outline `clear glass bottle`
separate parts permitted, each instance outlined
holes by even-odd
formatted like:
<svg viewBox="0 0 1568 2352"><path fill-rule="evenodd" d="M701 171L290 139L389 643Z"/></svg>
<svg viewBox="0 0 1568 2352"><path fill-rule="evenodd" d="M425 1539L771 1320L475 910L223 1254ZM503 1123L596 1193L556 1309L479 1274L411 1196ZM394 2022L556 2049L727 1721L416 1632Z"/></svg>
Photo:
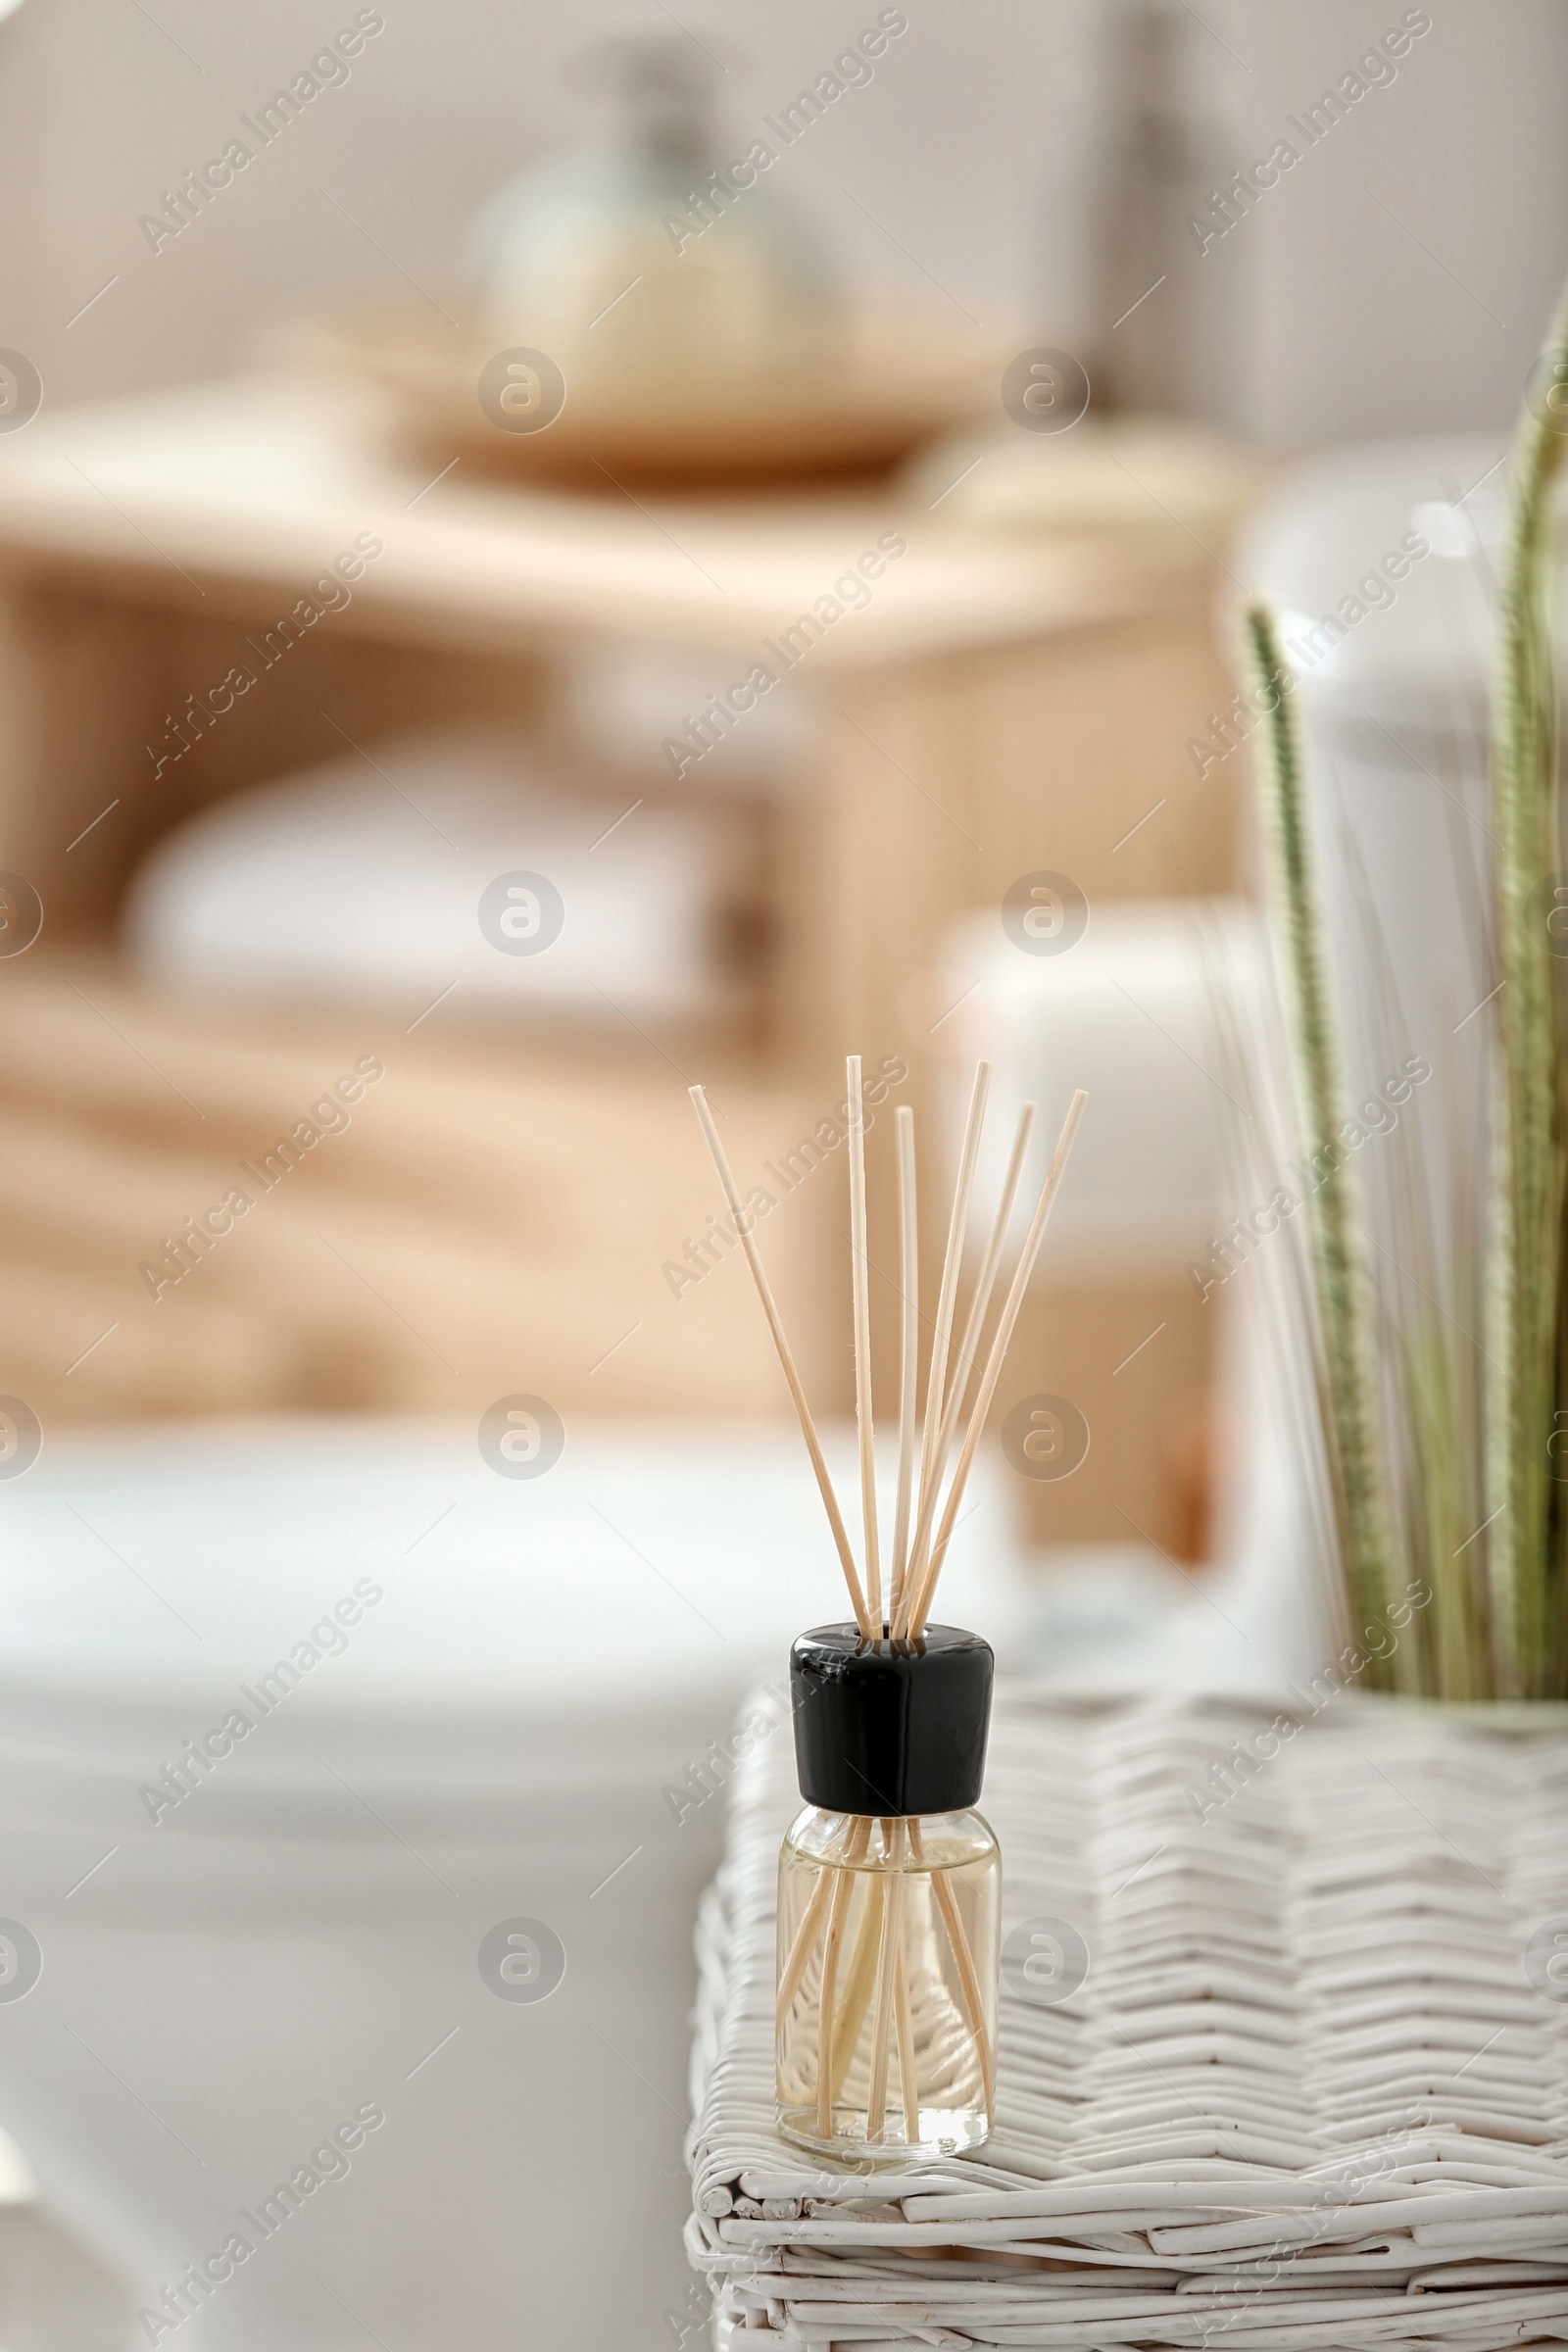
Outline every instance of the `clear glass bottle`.
<svg viewBox="0 0 1568 2352"><path fill-rule="evenodd" d="M808 1804L793 1823L781 1849L779 1872L777 2089L779 2127L791 2139L819 2153L871 2162L962 2153L989 2137L993 2106L1001 1857L994 1832L974 1809L911 1819L834 1814Z"/></svg>
<svg viewBox="0 0 1568 2352"><path fill-rule="evenodd" d="M778 1869L776 2118L784 2135L818 2154L864 2166L962 2153L989 2137L994 2108L1002 1855L990 1824L971 1806L982 1778L993 1660L988 1645L957 1629L934 1627L912 1642L865 1642L853 1625L819 1628L798 1641L792 1660L798 1767L806 1805L784 1838ZM843 1801L852 1788L870 1788L888 1810L868 1814Z"/></svg>

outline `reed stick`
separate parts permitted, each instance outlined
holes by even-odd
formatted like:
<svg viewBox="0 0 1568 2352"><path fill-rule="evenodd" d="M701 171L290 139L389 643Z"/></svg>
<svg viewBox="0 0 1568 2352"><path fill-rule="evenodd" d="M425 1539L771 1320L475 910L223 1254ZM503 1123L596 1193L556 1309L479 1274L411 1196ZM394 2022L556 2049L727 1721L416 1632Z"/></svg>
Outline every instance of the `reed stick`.
<svg viewBox="0 0 1568 2352"><path fill-rule="evenodd" d="M1038 1107L1034 1102L1024 1102L999 1203L977 1281L958 1352L957 1373L945 1406L943 1424L939 1439L939 1463L945 1464L978 1352L979 1344L1001 1261L1017 1190Z"/></svg>
<svg viewBox="0 0 1568 2352"><path fill-rule="evenodd" d="M902 1874L890 1867L884 1882L886 1890L881 1923L873 2015L871 2069L867 2111L866 2139L877 2142L884 2137L896 1954L902 1936ZM885 1818L880 1824L886 1863L894 1865L902 1842L902 1824Z"/></svg>
<svg viewBox="0 0 1568 2352"><path fill-rule="evenodd" d="M1552 321L1532 399L1525 403L1512 453L1510 528L1500 582L1497 671L1494 696L1496 994L1491 1205L1486 1290L1487 1359L1484 1368L1485 1501L1498 1688L1504 1697L1546 1696L1556 1684L1551 1651L1561 1642L1562 1508L1548 1454L1559 1382L1564 1149L1558 968L1537 893L1561 866L1558 765L1559 703L1555 651L1557 542L1553 490L1568 448L1568 418L1547 404L1562 389L1556 365L1568 352L1567 299Z"/></svg>
<svg viewBox="0 0 1568 2352"><path fill-rule="evenodd" d="M843 1996L832 2036L830 2088L832 2105L837 2106L848 2080L874 1994L878 1954L887 1900L888 1875L878 1870L869 1870L866 1875L865 1898L848 1969L843 1976Z"/></svg>
<svg viewBox="0 0 1568 2352"><path fill-rule="evenodd" d="M905 1940L901 1918L901 1930L895 1952L895 2015L899 2056L901 2091L904 2110L906 2146L913 2146L920 2138L918 2084ZM900 1890L900 1915L906 1915L906 1884L901 1872ZM904 1825L900 1823L901 1854Z"/></svg>
<svg viewBox="0 0 1568 2352"><path fill-rule="evenodd" d="M875 1637L880 1638L884 1626L877 1505L871 1370L862 1078L860 1054L846 1057L849 1121L853 1323L856 1401L862 1524L866 1611Z"/></svg>
<svg viewBox="0 0 1568 2352"><path fill-rule="evenodd" d="M688 1089L729 1205L731 1219L740 1238L787 1383L829 1521L857 1623L866 1640L875 1639L857 1567L805 1393L754 1238L755 1216L743 1206L703 1088L699 1085Z"/></svg>
<svg viewBox="0 0 1568 2352"><path fill-rule="evenodd" d="M1258 798L1306 1157L1324 1180L1308 1190L1307 1214L1324 1354L1335 1490L1348 1587L1357 1631L1396 1602L1396 1549L1373 1325L1373 1293L1359 1228L1354 1173L1342 1139L1349 1117L1325 957L1323 919L1306 808L1294 697L1282 688L1288 676L1272 612L1259 603L1244 614L1244 646L1253 706L1268 712L1255 732ZM1387 1688L1391 1678L1380 1661L1372 1660L1366 1678Z"/></svg>
<svg viewBox="0 0 1568 2352"><path fill-rule="evenodd" d="M992 1067L983 1060L977 1064L956 1184L936 1319L928 1364L926 1400L921 1450L918 1517L895 1635L907 1633L911 1595L923 1570L924 1552L936 1508L940 1479L936 1461L944 1409L946 1370L965 1231Z"/></svg>
<svg viewBox="0 0 1568 2352"><path fill-rule="evenodd" d="M872 1823L863 1818L857 1820L849 1840L845 1865L833 1867L831 1874L832 1885L824 1941L818 2021L818 2136L826 2141L832 2138L834 2025L837 2002L838 1958L845 1925L845 1914L857 1881L853 1865L864 1855Z"/></svg>
<svg viewBox="0 0 1568 2352"><path fill-rule="evenodd" d="M926 1870L958 1970L963 1997L980 2054L988 2126L994 2121L995 2085L995 2058L990 2039L981 1989L970 1944L953 1888L941 1869L927 1866L919 1822L912 1819L907 1824L913 1856L919 1868Z"/></svg>
<svg viewBox="0 0 1568 2352"><path fill-rule="evenodd" d="M896 1620L907 1565L910 1509L912 1496L918 1370L918 1238L913 1109L901 1103L896 1112L901 1260L902 1322L899 1467L892 1557L890 1564L890 1622Z"/></svg>
<svg viewBox="0 0 1568 2352"><path fill-rule="evenodd" d="M811 1956L815 1948L834 1881L837 1864L825 1861L798 1925L789 1957L779 1979L776 2001L776 2027L780 2032L803 1982Z"/></svg>
<svg viewBox="0 0 1568 2352"><path fill-rule="evenodd" d="M932 1463L942 1416L947 1363L970 1200L990 1081L991 1065L983 1060L977 1064L956 1184L927 1374L927 1390L920 1468L922 1513L932 1475Z"/></svg>
<svg viewBox="0 0 1568 2352"><path fill-rule="evenodd" d="M908 1614L909 1628L917 1637L923 1630L956 1520L958 1510L1032 1272L1088 1099L1081 1088L1072 1096L995 1333L988 1360L951 1485L938 1533Z"/></svg>

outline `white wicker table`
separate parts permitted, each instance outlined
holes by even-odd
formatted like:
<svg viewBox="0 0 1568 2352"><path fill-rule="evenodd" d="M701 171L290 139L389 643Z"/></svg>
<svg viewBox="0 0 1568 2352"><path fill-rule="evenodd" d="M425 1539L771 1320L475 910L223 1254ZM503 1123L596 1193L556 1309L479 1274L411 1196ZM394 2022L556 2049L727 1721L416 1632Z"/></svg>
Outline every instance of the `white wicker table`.
<svg viewBox="0 0 1568 2352"><path fill-rule="evenodd" d="M1226 2346L1237 2352L1439 2346L1464 2352L1568 2340L1568 1983L1544 1972L1552 1950L1568 1951L1568 1733L1561 1710L1542 1710L1526 1727L1339 1695L1284 1738L1273 1714L1217 1702L1067 1705L1004 1686L998 1694L984 1807L1004 1846L1004 1933L1050 1921L1082 1935L1089 1973L1031 1989L1004 1941L996 2133L978 2156L866 2176L818 2169L772 2129L774 1872L780 1833L799 1804L787 1723L737 1770L726 1861L701 1917L688 2250L712 2286L719 2345L764 2330L794 2346Z"/></svg>

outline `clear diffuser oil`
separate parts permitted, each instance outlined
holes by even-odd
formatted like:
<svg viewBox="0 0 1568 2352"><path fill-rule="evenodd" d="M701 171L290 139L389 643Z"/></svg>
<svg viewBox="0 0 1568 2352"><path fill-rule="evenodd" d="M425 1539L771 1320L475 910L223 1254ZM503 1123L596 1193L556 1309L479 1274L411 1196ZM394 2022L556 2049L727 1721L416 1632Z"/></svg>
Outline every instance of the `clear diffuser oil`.
<svg viewBox="0 0 1568 2352"><path fill-rule="evenodd" d="M959 2153L983 2144L991 2130L1001 1868L999 1844L984 1818L973 1809L911 1819L834 1814L808 1804L785 1838L779 1864L777 2111L781 2132L812 2151L855 2162L905 2161Z"/></svg>

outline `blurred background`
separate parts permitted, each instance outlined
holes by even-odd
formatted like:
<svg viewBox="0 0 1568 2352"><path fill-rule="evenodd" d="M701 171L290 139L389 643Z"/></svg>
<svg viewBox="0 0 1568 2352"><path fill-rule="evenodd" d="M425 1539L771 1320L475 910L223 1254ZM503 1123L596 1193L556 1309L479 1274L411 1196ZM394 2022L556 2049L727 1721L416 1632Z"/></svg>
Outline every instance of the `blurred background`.
<svg viewBox="0 0 1568 2352"><path fill-rule="evenodd" d="M1079 1082L1095 1101L1008 1367L958 1589L1009 1666L1084 1690L1132 1681L1267 1687L1313 1661L1289 1567L1291 1494L1234 1230L1277 1178L1226 1140L1259 972L1229 613L1255 587L1285 607L1336 831L1422 915L1420 843L1481 791L1497 464L1568 256L1568 23L1548 2L1288 11L1250 0L747 11L275 6L251 19L183 0L24 0L0 25L0 1470L13 1828L0 1961L0 2119L17 2136L1 2304L10 2343L450 2344L697 2341L678 2240L689 1934L722 1814L691 1782L754 1673L839 1602L780 1380L685 1093L708 1084L820 1418L852 1411L843 1055L867 1066L878 1413L897 1396L891 1108L912 1103L920 1132L922 1285L933 1298L972 1063L996 1064L995 1140L1027 1097L1051 1135ZM179 2278L385 2081L385 2141L219 2291ZM474 1954L507 1920L552 1924L568 1957L546 2035ZM223 1766L177 1761L277 1659L295 1658L288 1722ZM1477 1083L1438 945L1403 1046L1440 1061L1445 1118ZM343 1638L309 1639L360 1577L388 1592Z"/></svg>

